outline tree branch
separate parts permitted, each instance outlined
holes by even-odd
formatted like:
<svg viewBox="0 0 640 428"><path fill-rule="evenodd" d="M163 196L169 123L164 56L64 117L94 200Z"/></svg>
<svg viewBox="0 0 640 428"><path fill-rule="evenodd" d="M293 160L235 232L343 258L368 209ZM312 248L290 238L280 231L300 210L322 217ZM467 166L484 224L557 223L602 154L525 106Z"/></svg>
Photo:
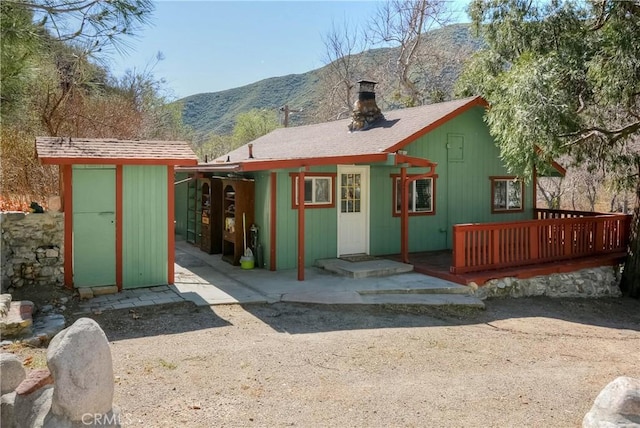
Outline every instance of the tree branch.
<svg viewBox="0 0 640 428"><path fill-rule="evenodd" d="M592 137L598 135L605 137L610 144L614 143L621 139L626 137L640 130L640 120L624 126L624 127L614 130L610 130L598 127L593 127L570 133L559 135L560 138L577 137L578 138L563 145L563 147L567 147L583 143Z"/></svg>

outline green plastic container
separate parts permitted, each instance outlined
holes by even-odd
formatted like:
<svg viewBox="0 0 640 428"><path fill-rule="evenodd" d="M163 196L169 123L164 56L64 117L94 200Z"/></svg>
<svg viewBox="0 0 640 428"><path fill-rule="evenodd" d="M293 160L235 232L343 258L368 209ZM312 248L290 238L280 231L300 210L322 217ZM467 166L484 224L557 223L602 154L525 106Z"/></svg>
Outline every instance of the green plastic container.
<svg viewBox="0 0 640 428"><path fill-rule="evenodd" d="M242 256L240 259L240 264L242 269L253 269L255 264L254 257L250 256Z"/></svg>

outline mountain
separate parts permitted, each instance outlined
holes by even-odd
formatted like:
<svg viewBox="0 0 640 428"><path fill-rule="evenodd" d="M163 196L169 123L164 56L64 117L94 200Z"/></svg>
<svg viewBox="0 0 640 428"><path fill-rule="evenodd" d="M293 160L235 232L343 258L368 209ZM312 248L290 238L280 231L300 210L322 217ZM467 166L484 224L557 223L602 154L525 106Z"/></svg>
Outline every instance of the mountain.
<svg viewBox="0 0 640 428"><path fill-rule="evenodd" d="M182 104L182 115L184 123L194 130L196 144L204 141L210 133L227 134L232 131L235 118L238 114L254 109L279 109L286 104L293 110L299 111L290 116L290 125L294 126L317 122L317 107L323 99L322 88L322 76L329 66L325 66L307 73L268 78L245 86L217 92L196 94L177 101ZM474 37L469 24L455 24L429 32L422 46L429 55L431 63L425 67L422 75L416 78L424 80L423 84L438 88L445 100L451 97L454 83L461 71L465 59L482 46L482 40ZM362 65L369 68L361 70L363 77L377 76L379 83L386 79L380 70L382 65L387 68L394 63L399 48L380 48L366 51L357 55ZM395 82L385 81L386 85L378 85L377 94L381 108L389 110L400 106L393 96ZM373 67L378 67L377 71L373 73Z"/></svg>

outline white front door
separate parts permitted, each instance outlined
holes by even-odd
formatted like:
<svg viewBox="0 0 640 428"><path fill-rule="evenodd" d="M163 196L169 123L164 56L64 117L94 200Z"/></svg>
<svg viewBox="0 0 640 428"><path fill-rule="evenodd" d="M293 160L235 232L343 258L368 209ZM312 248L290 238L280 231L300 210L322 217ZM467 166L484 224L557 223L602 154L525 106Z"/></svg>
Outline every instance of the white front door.
<svg viewBox="0 0 640 428"><path fill-rule="evenodd" d="M338 256L350 254L369 254L369 166L338 166Z"/></svg>

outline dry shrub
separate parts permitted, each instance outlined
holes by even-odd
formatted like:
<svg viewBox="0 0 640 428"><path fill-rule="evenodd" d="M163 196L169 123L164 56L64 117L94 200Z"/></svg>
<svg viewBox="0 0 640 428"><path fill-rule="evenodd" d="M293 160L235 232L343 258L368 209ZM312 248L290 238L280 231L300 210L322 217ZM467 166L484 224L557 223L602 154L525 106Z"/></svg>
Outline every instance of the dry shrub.
<svg viewBox="0 0 640 428"><path fill-rule="evenodd" d="M1 168L0 211L27 211L31 202L36 201L45 208L49 197L59 193L59 179L57 166L41 165L36 156L35 143L35 135L12 126L4 125L0 131L1 133L0 147L2 155L0 161Z"/></svg>

